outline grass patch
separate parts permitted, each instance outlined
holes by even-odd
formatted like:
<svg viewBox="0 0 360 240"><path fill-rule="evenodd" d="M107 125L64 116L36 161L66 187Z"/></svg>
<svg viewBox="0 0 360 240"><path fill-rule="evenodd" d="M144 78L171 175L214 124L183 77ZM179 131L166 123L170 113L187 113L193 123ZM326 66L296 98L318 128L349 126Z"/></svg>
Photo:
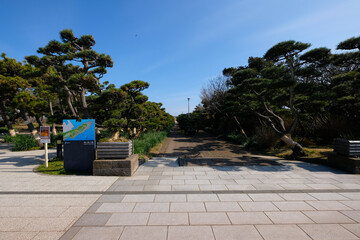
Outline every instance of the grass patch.
<svg viewBox="0 0 360 240"><path fill-rule="evenodd" d="M45 168L45 163L41 164L37 169L37 171L45 174L54 175L65 175L67 174L64 168L64 163L62 159L55 158L48 161L48 168Z"/></svg>
<svg viewBox="0 0 360 240"><path fill-rule="evenodd" d="M155 147L164 141L167 136L167 132L165 131L161 131L159 132L150 132L142 134L139 138L134 140L134 153L139 155L140 158L150 153L151 149Z"/></svg>
<svg viewBox="0 0 360 240"><path fill-rule="evenodd" d="M327 157L328 153L333 151L332 148L309 148L305 147L303 148L306 155L307 156L300 157L299 160L304 159L327 159ZM284 147L280 148L279 148L268 151L267 154L270 155L275 156L286 159L291 159L292 157L292 150L288 148Z"/></svg>

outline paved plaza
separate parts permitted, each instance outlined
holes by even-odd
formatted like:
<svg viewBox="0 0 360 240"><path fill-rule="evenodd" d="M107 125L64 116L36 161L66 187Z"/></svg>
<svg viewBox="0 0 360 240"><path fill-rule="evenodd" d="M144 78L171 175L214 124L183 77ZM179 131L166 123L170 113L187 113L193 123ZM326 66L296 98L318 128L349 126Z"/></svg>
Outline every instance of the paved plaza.
<svg viewBox="0 0 360 240"><path fill-rule="evenodd" d="M169 157L154 158L142 165L133 177L56 176L41 175L31 170L43 160L43 151L19 152L0 151L0 239L142 239L167 240L180 239L243 239L247 240L256 239L360 239L360 176L347 173L323 166L295 161L277 160L281 165L216 167L202 166L179 167L175 158Z"/></svg>

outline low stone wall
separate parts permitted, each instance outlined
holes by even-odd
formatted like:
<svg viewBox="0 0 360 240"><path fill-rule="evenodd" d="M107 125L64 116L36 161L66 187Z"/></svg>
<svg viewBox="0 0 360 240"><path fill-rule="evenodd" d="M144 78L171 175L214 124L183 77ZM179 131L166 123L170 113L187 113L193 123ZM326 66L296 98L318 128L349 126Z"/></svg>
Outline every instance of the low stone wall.
<svg viewBox="0 0 360 240"><path fill-rule="evenodd" d="M344 156L335 152L331 152L328 156L328 162L327 160L326 164L332 167L346 171L357 174L360 174L360 158L358 157L352 157Z"/></svg>
<svg viewBox="0 0 360 240"><path fill-rule="evenodd" d="M138 154L134 154L127 158L123 159L98 159L93 162L93 175L98 176L132 176L138 168L139 166Z"/></svg>
<svg viewBox="0 0 360 240"><path fill-rule="evenodd" d="M98 142L97 144L97 148L96 155L97 153L96 159L119 159L126 158L132 155L133 153L133 143L134 142L131 141L127 142Z"/></svg>

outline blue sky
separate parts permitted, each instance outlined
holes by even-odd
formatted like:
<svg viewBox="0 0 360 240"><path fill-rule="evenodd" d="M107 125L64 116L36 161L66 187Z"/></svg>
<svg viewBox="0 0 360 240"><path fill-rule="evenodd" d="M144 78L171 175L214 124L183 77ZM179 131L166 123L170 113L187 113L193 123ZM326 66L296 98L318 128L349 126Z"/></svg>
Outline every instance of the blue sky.
<svg viewBox="0 0 360 240"><path fill-rule="evenodd" d="M150 88L144 91L150 101L161 102L169 113L175 115L187 112L187 98L191 97L189 108L193 109L201 101L199 97L200 91L210 79L219 75L225 67L245 65L249 56L261 56L271 47L280 41L293 40L311 43L313 47L326 47L334 49L339 42L348 38L360 35L360 0L299 0L295 1L285 0L242 0L235 1L221 0L151 0L75 1L36 1L0 0L1 18L0 52L5 52L8 56L22 61L24 56L36 54L36 50L54 39L59 40L59 32L66 28L72 29L76 35L90 34L94 36L97 43L94 48L98 52L109 54L114 61L114 66L103 79L119 86L133 80L142 80L150 83Z"/></svg>

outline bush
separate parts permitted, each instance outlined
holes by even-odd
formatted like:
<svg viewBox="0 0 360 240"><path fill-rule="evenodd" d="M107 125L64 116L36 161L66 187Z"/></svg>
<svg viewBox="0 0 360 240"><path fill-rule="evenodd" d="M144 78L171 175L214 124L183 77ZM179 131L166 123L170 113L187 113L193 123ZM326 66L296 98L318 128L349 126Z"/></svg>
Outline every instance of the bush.
<svg viewBox="0 0 360 240"><path fill-rule="evenodd" d="M9 133L9 131L7 127L0 127L0 133Z"/></svg>
<svg viewBox="0 0 360 240"><path fill-rule="evenodd" d="M150 149L154 147L160 143L166 138L167 134L167 132L165 131L162 131L158 132L149 132L142 134L139 138L134 140L134 153L137 154L145 154L149 153Z"/></svg>
<svg viewBox="0 0 360 240"><path fill-rule="evenodd" d="M33 137L34 136L26 135L17 135L12 139L13 145L12 151L23 151L30 150L36 147L38 147L38 143L37 142Z"/></svg>
<svg viewBox="0 0 360 240"><path fill-rule="evenodd" d="M16 137L12 137L12 136L8 134L4 136L4 139L6 143L10 143L14 141L12 140Z"/></svg>
<svg viewBox="0 0 360 240"><path fill-rule="evenodd" d="M57 140L59 140L63 141L63 133L59 133L56 135L51 134L51 141L49 145L49 147L56 147L57 145Z"/></svg>

